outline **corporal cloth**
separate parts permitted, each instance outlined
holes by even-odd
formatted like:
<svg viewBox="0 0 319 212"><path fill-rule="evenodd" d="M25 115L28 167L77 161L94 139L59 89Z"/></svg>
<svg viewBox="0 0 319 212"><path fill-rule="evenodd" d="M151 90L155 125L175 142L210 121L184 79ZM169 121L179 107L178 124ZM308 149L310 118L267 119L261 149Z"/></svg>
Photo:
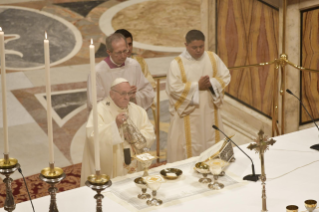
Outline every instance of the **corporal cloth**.
<svg viewBox="0 0 319 212"><path fill-rule="evenodd" d="M137 169L136 163L132 162L131 166L127 166L124 162L124 157L123 148L131 148L130 144L123 139L121 129L118 128L115 120L117 115L121 113L126 113L130 118L146 139L148 148L151 146L155 139L154 129L148 118L148 117L144 109L133 103L129 103L128 109L122 109L117 106L109 96L107 98L99 102L97 106L98 114L98 122L100 150L101 173L109 175L111 178L133 172ZM82 164L81 185L84 185L88 176L95 173L94 144L93 115L91 111L86 128L87 132L87 137L85 145ZM132 150L130 155L133 155Z"/></svg>
<svg viewBox="0 0 319 212"><path fill-rule="evenodd" d="M117 78L124 78L128 80L130 85L134 85L137 87L136 100L138 105L145 109L149 108L153 102L154 96L155 98L155 93L151 85L148 81L144 76L141 70L140 66L136 60L129 58L126 59L125 63L120 66L116 65L112 61L110 57L108 57L96 65L96 73L97 95L97 102L102 100L109 95L110 88L113 81ZM89 75L87 83L87 98L88 108L90 109L92 108L91 97L91 80Z"/></svg>
<svg viewBox="0 0 319 212"><path fill-rule="evenodd" d="M223 100L224 88L230 83L230 74L228 69L219 57L214 52L205 52L199 59L195 59L185 50L182 54L171 62L169 71L167 77L166 91L169 97L170 125L168 135L167 156L168 162L172 162L185 159L193 156L197 156L202 152L223 138L220 133L212 128L212 125L216 125L223 131L223 127L221 117L219 110ZM209 90L199 91L198 86L199 78L206 75L210 76L210 81L215 93L214 96Z"/></svg>

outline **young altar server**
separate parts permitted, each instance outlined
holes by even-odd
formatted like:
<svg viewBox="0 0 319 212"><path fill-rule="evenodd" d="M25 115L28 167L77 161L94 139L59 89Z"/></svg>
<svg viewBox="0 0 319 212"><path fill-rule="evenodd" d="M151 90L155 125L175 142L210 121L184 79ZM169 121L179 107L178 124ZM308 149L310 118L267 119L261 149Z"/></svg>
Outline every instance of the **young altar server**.
<svg viewBox="0 0 319 212"><path fill-rule="evenodd" d="M214 53L209 51L205 51L205 36L201 31L195 30L190 30L186 36L186 50L171 62L167 77L166 91L169 97L170 126L168 134L167 155L168 162L172 162L185 159L199 154L223 138L221 134L212 128L213 124L223 130L221 115L219 109L223 102L224 91L225 87L229 84L231 77L228 69L219 57Z"/></svg>

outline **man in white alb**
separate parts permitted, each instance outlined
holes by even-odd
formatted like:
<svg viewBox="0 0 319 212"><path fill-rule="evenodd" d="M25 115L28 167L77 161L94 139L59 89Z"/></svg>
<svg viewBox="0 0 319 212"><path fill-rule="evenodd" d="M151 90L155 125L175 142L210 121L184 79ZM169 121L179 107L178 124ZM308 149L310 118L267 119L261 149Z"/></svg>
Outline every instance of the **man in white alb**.
<svg viewBox="0 0 319 212"><path fill-rule="evenodd" d="M216 124L222 131L223 129L221 117L219 109L223 101L223 95L225 87L230 83L230 74L228 69L219 57L214 52L205 51L205 36L201 31L195 30L190 30L186 36L186 50L171 62L167 77L166 91L169 97L170 125L168 136L167 153L168 162L172 162L185 159L194 156L196 156L222 139L222 135L211 127Z"/></svg>
<svg viewBox="0 0 319 212"><path fill-rule="evenodd" d="M125 139L121 128L123 123L129 118L144 137L146 141L146 148L150 148L155 139L154 128L150 122L144 109L137 105L129 101L131 95L133 95L130 85L126 79L120 78L116 78L112 84L108 97L98 103L97 107L98 115L98 134L100 146L100 157L101 173L109 175L111 178L123 175L137 171L138 165L136 161L132 161L130 165L125 164L123 150L129 148L132 156L134 152L131 147L132 147ZM81 185L84 185L88 176L95 173L94 148L94 142L93 113L91 112L86 126L87 136L84 151L82 164Z"/></svg>
<svg viewBox="0 0 319 212"><path fill-rule="evenodd" d="M102 61L96 65L96 70L97 102L102 100L109 95L110 87L112 83L115 79L120 77L128 80L131 86L131 91L133 94L130 98L130 100L145 109L148 109L151 105L155 96L155 93L151 85L148 81L144 76L141 70L139 63L135 60L127 57L128 47L124 36L118 33L114 33L106 39L106 43L107 53L110 55ZM91 81L89 75L87 85L87 102L89 110L92 108L91 97Z"/></svg>

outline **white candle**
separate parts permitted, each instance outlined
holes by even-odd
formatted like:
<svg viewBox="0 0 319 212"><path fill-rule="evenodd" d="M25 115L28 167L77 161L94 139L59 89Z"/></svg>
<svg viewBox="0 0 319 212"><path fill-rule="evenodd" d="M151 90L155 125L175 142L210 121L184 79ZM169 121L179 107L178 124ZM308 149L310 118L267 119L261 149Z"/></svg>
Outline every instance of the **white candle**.
<svg viewBox="0 0 319 212"><path fill-rule="evenodd" d="M49 148L49 161L50 163L54 163L54 153L53 138L52 121L51 106L52 108L51 99L51 92L50 73L50 58L49 45L49 41L47 38L47 34L45 31L44 50L45 63L46 81L46 90L47 110L47 122L48 128Z"/></svg>
<svg viewBox="0 0 319 212"><path fill-rule="evenodd" d="M3 126L4 146L4 154L9 154L8 131L7 118L7 108L6 89L6 79L5 60L5 56L4 37L4 31L3 33L1 26L0 28L0 47L1 67L1 74L2 94L2 102L3 122Z"/></svg>
<svg viewBox="0 0 319 212"><path fill-rule="evenodd" d="M100 170L100 152L98 136L98 123L97 104L96 84L95 61L95 48L93 44L93 40L91 38L91 45L89 46L90 52L90 61L91 81L91 85L92 97L91 101L93 106L93 118L94 136L94 140L95 158L95 166L96 172L99 172Z"/></svg>

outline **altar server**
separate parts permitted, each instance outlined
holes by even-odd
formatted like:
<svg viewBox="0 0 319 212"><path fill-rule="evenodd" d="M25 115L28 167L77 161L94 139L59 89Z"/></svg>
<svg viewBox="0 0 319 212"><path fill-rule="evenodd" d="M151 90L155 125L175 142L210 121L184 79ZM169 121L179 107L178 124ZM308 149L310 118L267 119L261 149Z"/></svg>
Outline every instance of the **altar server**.
<svg viewBox="0 0 319 212"><path fill-rule="evenodd" d="M138 165L135 160L129 165L125 164L123 150L126 148L130 148L132 156L134 153L130 145L123 137L121 127L128 117L135 125L146 140L146 147L150 148L155 139L154 128L150 122L144 109L128 100L131 95L131 87L127 79L121 78L117 78L113 82L109 92L109 97L99 102L97 106L98 114L98 134L100 146L100 153L101 173L109 175L111 178L123 175L137 171ZM94 149L93 114L91 111L86 127L87 135L84 151L82 164L81 185L83 186L88 176L95 173Z"/></svg>
<svg viewBox="0 0 319 212"><path fill-rule="evenodd" d="M170 125L168 134L167 155L168 162L172 162L185 159L199 154L223 138L221 134L212 128L213 124L223 130L221 115L219 109L223 102L224 90L230 81L230 74L228 69L219 57L214 53L209 51L205 51L205 36L201 31L195 30L190 30L186 36L186 49L177 57L171 62L167 77L166 91L169 97Z"/></svg>
<svg viewBox="0 0 319 212"><path fill-rule="evenodd" d="M126 40L124 36L118 33L114 33L106 39L106 43L107 53L110 55L102 61L96 65L96 71L97 101L101 101L108 96L112 82L117 78L122 78L127 79L131 86L131 92L134 94L130 96L130 100L145 109L148 109L151 105L155 96L155 93L151 85L148 81L144 76L141 70L139 63L135 60L127 57L129 50ZM92 107L91 98L91 81L89 75L87 83L87 104L89 109L93 108Z"/></svg>

